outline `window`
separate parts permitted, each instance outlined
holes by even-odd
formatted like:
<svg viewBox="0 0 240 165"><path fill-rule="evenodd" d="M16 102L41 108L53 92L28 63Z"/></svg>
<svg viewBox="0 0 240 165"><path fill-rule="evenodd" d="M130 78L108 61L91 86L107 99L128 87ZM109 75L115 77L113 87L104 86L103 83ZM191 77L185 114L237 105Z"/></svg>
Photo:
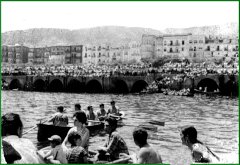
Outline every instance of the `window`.
<svg viewBox="0 0 240 165"><path fill-rule="evenodd" d="M170 53L174 52L173 51L171 47L170 49Z"/></svg>
<svg viewBox="0 0 240 165"><path fill-rule="evenodd" d="M190 45L192 42L192 40L189 40Z"/></svg>
<svg viewBox="0 0 240 165"><path fill-rule="evenodd" d="M184 51L184 48L182 48L182 51Z"/></svg>
<svg viewBox="0 0 240 165"><path fill-rule="evenodd" d="M101 57L101 53L99 53L99 57Z"/></svg>
<svg viewBox="0 0 240 165"><path fill-rule="evenodd" d="M203 43L203 40L199 40L199 43Z"/></svg>
<svg viewBox="0 0 240 165"><path fill-rule="evenodd" d="M164 52L166 52L166 48L164 48Z"/></svg>
<svg viewBox="0 0 240 165"><path fill-rule="evenodd" d="M197 40L194 40L195 45L197 42Z"/></svg>
<svg viewBox="0 0 240 165"><path fill-rule="evenodd" d="M164 41L164 45L167 45L167 43L168 42Z"/></svg>
<svg viewBox="0 0 240 165"><path fill-rule="evenodd" d="M87 53L85 53L85 58L87 58Z"/></svg>

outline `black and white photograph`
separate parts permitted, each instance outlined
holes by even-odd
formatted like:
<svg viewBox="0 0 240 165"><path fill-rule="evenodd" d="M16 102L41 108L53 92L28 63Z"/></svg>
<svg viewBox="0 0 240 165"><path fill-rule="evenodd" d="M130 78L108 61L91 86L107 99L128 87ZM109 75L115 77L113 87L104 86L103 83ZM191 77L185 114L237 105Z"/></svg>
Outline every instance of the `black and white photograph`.
<svg viewBox="0 0 240 165"><path fill-rule="evenodd" d="M239 114L238 101L239 49L239 1L174 1L69 1L21 1L2 1L1 6L1 124L1 164L157 164L186 165L203 163L208 164L239 164Z"/></svg>

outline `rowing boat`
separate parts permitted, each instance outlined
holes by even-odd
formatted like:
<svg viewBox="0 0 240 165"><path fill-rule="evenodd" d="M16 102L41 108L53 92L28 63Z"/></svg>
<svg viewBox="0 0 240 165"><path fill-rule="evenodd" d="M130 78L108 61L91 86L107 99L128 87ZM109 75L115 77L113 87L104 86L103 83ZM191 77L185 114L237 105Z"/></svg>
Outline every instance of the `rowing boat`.
<svg viewBox="0 0 240 165"><path fill-rule="evenodd" d="M38 125L37 123L38 129L37 138L39 142L47 141L49 137L51 137L53 135L58 135L63 139L64 139L68 132L71 127L61 127L47 124L39 123ZM104 128L104 123L100 122L93 125L89 126L86 127L89 129L90 133L91 137L92 136L96 135L96 133Z"/></svg>

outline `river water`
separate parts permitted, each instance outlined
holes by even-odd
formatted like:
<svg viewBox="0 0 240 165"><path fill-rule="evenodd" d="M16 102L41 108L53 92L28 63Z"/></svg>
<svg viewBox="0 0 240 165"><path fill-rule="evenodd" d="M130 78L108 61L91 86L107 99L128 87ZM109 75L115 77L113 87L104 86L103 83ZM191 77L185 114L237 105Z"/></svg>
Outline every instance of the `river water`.
<svg viewBox="0 0 240 165"><path fill-rule="evenodd" d="M72 116L75 103L80 103L85 110L88 105L92 105L96 111L100 103L104 103L106 109L108 109L110 100L115 100L118 107L127 114L123 122L128 126L119 127L118 130L125 140L129 148L130 152L136 152L138 149L133 141L132 132L135 126L142 124L146 124L151 120L165 121L165 126L160 126L154 125L159 130L155 131L148 131L149 135L149 143L157 149L161 155L164 163L179 165L188 165L192 162L189 149L181 144L178 127L186 125L194 125L198 131L198 139L203 142L213 150L218 155L223 159L223 163L238 163L238 148L239 144L238 131L238 98L215 97L211 97L199 95L192 97L168 96L161 94L137 95L90 94L49 93L14 91L2 91L2 114L9 112L14 112L20 114L24 124L24 129L27 130L37 124L40 119L46 118L55 112L57 106L62 105L66 107L69 117ZM90 138L90 149L94 150L98 146L103 145L106 137L98 136ZM36 137L37 129L24 136L30 138L38 147L42 145L37 143Z"/></svg>

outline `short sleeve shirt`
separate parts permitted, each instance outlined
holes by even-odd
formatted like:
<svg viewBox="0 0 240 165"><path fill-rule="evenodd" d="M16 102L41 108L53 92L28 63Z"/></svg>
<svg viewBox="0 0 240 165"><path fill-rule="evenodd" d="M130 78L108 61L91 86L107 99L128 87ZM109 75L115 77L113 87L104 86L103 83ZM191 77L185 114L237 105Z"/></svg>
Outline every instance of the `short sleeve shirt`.
<svg viewBox="0 0 240 165"><path fill-rule="evenodd" d="M119 159L119 155L120 153L124 153L129 154L129 152L126 144L122 137L117 133L119 132L113 132L109 138L107 144L106 143L107 151L110 154L110 158L113 160L115 160Z"/></svg>

